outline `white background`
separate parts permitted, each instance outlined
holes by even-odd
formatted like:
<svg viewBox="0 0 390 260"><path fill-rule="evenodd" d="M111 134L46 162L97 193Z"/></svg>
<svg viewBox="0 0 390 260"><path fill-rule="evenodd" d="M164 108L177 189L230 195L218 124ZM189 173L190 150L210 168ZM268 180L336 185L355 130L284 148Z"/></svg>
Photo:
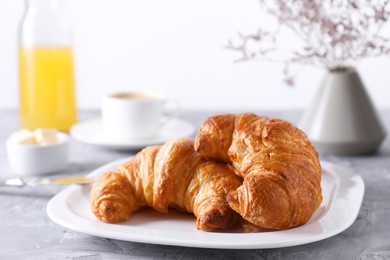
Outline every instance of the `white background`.
<svg viewBox="0 0 390 260"><path fill-rule="evenodd" d="M150 90L162 92L165 96L179 100L185 109L291 109L307 107L325 71L307 67L299 75L296 86L292 88L282 84L282 64L274 64L259 62L233 63L241 56L237 53L223 48L231 38L235 40L238 32L248 33L253 32L260 26L274 23L273 19L263 15L256 0L64 0L64 11L73 27L77 80L77 100L79 109L99 108L102 94L122 90ZM24 10L24 2L20 0L0 0L0 109L18 108L17 36L18 26ZM357 66L378 109L390 108L390 58L367 60ZM288 40L292 42L297 41L293 38Z"/></svg>

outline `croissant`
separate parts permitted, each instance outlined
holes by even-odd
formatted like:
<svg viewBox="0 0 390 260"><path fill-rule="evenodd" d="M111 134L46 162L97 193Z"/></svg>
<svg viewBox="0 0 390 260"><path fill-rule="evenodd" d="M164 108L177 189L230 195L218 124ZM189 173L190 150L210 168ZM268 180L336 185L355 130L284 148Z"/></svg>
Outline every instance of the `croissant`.
<svg viewBox="0 0 390 260"><path fill-rule="evenodd" d="M308 139L304 132L287 122L282 120L258 116L254 114L246 113L234 115L230 114L213 116L207 119L200 128L195 139L195 150L207 158L231 164L244 179L243 184L237 189L228 193L227 200L231 208L240 214L243 218L259 227L280 230L294 227L307 223L321 203L322 199L320 182L321 178L321 168L317 152Z"/></svg>
<svg viewBox="0 0 390 260"><path fill-rule="evenodd" d="M182 138L167 142L162 146L151 146L144 149L133 158L119 166L115 169L99 177L92 188L90 196L90 207L97 218L105 222L114 223L126 220L135 212L141 208L147 206L151 207L160 212L166 213L170 207L180 211L194 213L197 219L196 224L198 229L208 231L227 228L233 225L240 216L230 208L226 200L227 193L241 186L242 180L234 172L233 168L229 165L213 161L207 160L194 151L194 140Z"/></svg>

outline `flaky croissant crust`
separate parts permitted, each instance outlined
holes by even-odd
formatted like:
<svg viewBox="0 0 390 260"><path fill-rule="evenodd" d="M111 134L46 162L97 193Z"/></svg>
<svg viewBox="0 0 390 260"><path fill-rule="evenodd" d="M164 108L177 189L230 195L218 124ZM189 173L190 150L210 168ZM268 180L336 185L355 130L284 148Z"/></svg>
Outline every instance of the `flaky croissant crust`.
<svg viewBox="0 0 390 260"><path fill-rule="evenodd" d="M240 214L243 218L260 227L280 230L295 227L306 223L320 205L322 200L320 181L321 181L321 169L318 154L308 139L304 132L284 120L268 118L249 113L235 115L231 114L213 116L207 119L200 128L195 139L195 150L200 153L203 157L232 164L237 171L244 179L243 184L236 190L229 193L227 197L230 207Z"/></svg>
<svg viewBox="0 0 390 260"><path fill-rule="evenodd" d="M229 206L226 200L227 194L241 185L242 180L234 173L234 169L229 165L205 159L195 152L193 140L182 138L170 141L162 146L153 146L145 148L133 158L122 164L112 171L100 176L92 188L90 196L91 209L98 219L110 223L116 223L127 219L135 212L143 207L151 207L158 211L166 213L170 207L180 211L192 213L197 217L196 228L207 231L228 228L234 224L239 216Z"/></svg>
<svg viewBox="0 0 390 260"><path fill-rule="evenodd" d="M321 177L321 168L317 153L303 132L288 122L278 119L272 119L247 113L236 115L231 114L214 116L207 119L199 130L194 144L191 139L181 139L173 140L161 146L153 146L145 148L132 159L100 177L94 185L91 192L91 209L100 220L111 223L125 220L142 207L149 206L161 212L167 212L169 208L175 208L181 211L194 213L197 218L197 228L206 231L226 228L234 224L237 218L236 211L245 219L259 227L275 229L285 229L301 225L307 222L320 204L322 199L320 183ZM237 170L232 170L226 163L230 164ZM243 182L236 174L243 178Z"/></svg>

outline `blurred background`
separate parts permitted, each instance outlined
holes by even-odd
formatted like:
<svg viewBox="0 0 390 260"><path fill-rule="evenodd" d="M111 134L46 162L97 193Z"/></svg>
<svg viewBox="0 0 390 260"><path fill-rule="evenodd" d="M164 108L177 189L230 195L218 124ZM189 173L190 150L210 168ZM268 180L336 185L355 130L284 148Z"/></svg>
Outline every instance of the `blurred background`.
<svg viewBox="0 0 390 260"><path fill-rule="evenodd" d="M238 33L253 33L260 25L276 23L273 18L263 15L256 0L194 0L190 1L170 0L68 0L63 2L63 9L72 27L75 56L77 103L79 109L99 109L103 94L123 90L141 90L162 92L165 96L179 100L184 109L197 110L215 109L223 110L302 109L308 106L320 83L319 78L324 74L325 70L308 67L300 72L295 87L289 87L283 84L283 64L279 64L253 61L234 63L241 57L239 53L224 48L229 39L235 39ZM0 109L16 109L18 105L18 80L17 37L18 27L24 11L24 0L0 0ZM376 106L380 109L390 108L390 58L366 59L357 66ZM293 44L298 39L285 37Z"/></svg>

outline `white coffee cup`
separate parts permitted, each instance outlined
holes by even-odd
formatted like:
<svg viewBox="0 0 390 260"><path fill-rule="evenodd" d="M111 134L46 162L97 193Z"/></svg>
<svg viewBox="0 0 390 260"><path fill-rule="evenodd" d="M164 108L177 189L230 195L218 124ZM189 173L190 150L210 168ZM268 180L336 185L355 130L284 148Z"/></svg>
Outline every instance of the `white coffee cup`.
<svg viewBox="0 0 390 260"><path fill-rule="evenodd" d="M137 92L121 92L106 95L103 99L102 110L102 118L104 134L111 140L125 141L127 140L142 139L154 137L158 135L161 128L173 117L177 115L178 109L178 103L174 101L162 98L161 95L155 93Z"/></svg>

